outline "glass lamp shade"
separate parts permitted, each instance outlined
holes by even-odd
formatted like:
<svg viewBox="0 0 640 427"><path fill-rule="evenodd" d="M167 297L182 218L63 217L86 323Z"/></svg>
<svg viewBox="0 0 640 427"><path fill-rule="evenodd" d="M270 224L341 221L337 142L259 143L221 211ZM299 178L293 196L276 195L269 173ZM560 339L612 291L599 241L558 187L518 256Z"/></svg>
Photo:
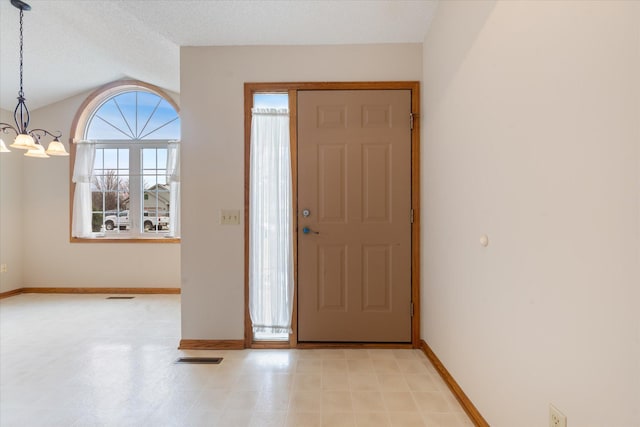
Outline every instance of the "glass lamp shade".
<svg viewBox="0 0 640 427"><path fill-rule="evenodd" d="M16 148L29 150L36 146L36 144L32 136L25 134L18 134L15 139L13 144L9 145L13 148Z"/></svg>
<svg viewBox="0 0 640 427"><path fill-rule="evenodd" d="M49 158L43 146L37 143L34 147L29 149L26 154L24 155L28 157L45 158Z"/></svg>
<svg viewBox="0 0 640 427"><path fill-rule="evenodd" d="M6 147L5 143L1 138L0 140L0 153L4 153L9 152L11 151Z"/></svg>
<svg viewBox="0 0 640 427"><path fill-rule="evenodd" d="M65 147L62 142L60 142L56 137L49 145L47 151L46 149L46 154L56 156L69 156L69 154L66 150Z"/></svg>

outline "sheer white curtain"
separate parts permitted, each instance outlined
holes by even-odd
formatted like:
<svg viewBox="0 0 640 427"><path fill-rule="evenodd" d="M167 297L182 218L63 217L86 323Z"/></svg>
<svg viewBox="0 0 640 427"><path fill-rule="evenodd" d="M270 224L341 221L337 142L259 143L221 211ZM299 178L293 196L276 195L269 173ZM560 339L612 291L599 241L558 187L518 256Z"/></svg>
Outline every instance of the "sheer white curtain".
<svg viewBox="0 0 640 427"><path fill-rule="evenodd" d="M169 235L172 237L180 237L180 146L178 142L170 142L168 145L167 168L167 178L170 186L169 223Z"/></svg>
<svg viewBox="0 0 640 427"><path fill-rule="evenodd" d="M92 206L91 179L94 167L95 153L95 144L87 141L79 141L76 146L76 156L73 176L72 180L76 184L75 186L72 221L72 236L82 238L92 237Z"/></svg>
<svg viewBox="0 0 640 427"><path fill-rule="evenodd" d="M249 293L250 314L254 333L271 333L275 334L290 333L293 301L292 192L291 163L289 129L289 114L287 109L264 109L253 108L252 113L250 158L250 218Z"/></svg>

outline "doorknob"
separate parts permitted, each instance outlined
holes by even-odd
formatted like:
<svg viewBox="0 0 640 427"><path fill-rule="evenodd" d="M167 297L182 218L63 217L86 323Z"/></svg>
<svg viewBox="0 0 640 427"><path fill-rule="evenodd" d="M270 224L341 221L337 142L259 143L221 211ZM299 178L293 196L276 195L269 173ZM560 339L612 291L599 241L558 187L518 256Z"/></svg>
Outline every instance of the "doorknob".
<svg viewBox="0 0 640 427"><path fill-rule="evenodd" d="M311 230L310 228L306 227L304 227L302 231L303 231L304 234L319 234L319 232Z"/></svg>

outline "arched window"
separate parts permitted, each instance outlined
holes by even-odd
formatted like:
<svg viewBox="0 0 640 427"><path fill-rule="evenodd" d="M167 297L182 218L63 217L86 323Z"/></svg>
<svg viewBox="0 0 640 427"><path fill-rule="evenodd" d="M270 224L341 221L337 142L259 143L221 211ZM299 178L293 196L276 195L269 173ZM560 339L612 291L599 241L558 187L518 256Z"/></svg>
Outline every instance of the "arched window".
<svg viewBox="0 0 640 427"><path fill-rule="evenodd" d="M111 96L101 103L91 116L86 127L85 139L107 141L120 140L137 141L160 140L177 140L180 135L180 122L178 113L168 101L159 95L142 88L129 88L124 92Z"/></svg>
<svg viewBox="0 0 640 427"><path fill-rule="evenodd" d="M179 154L180 120L176 105L158 89L146 84L127 82L108 86L90 96L77 116L73 180L75 184L73 208L72 237L77 238L127 239L153 239L179 236Z"/></svg>

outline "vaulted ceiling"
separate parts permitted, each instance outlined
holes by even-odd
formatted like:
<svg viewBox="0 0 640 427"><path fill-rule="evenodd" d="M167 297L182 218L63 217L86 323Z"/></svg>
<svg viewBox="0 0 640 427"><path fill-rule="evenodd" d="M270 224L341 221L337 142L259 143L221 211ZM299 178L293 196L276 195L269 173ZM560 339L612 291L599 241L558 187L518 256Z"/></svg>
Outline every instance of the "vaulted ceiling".
<svg viewBox="0 0 640 427"><path fill-rule="evenodd" d="M38 108L121 78L139 79L179 93L179 46L353 44L422 42L437 5L437 0L125 0L26 0L33 9L24 13L24 92L30 109ZM19 10L11 5L10 0L0 0L0 107L9 110L15 108L19 82Z"/></svg>

